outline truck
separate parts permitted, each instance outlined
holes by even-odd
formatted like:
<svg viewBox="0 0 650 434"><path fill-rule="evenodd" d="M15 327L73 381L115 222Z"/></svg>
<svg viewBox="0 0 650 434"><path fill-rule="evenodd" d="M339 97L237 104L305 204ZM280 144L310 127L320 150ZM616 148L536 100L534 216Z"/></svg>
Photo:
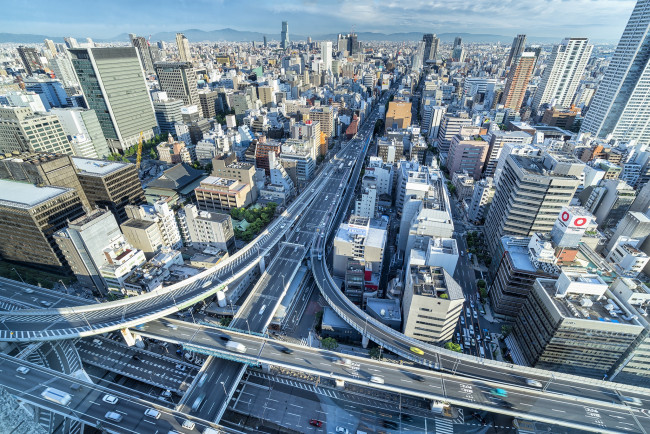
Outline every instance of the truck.
<svg viewBox="0 0 650 434"><path fill-rule="evenodd" d="M232 351L238 352L241 353L245 353L246 351L246 346L240 343L233 341L228 341L226 344L226 348Z"/></svg>
<svg viewBox="0 0 650 434"><path fill-rule="evenodd" d="M67 393L54 388L48 387L40 394L44 399L66 406L70 403L72 398L70 394Z"/></svg>

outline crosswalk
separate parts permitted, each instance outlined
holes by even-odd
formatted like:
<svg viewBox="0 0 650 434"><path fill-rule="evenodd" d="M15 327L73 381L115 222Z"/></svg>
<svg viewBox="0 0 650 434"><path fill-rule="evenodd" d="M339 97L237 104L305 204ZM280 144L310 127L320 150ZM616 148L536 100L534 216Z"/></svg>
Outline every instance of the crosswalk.
<svg viewBox="0 0 650 434"><path fill-rule="evenodd" d="M435 434L454 434L453 422L451 420L443 418L435 417Z"/></svg>
<svg viewBox="0 0 650 434"><path fill-rule="evenodd" d="M340 399L340 395L335 391L325 388L323 388L309 384L281 377L270 377L264 374L253 371L252 370L251 375L254 376L267 379L296 388L297 388L312 392L322 395L327 396L331 398Z"/></svg>

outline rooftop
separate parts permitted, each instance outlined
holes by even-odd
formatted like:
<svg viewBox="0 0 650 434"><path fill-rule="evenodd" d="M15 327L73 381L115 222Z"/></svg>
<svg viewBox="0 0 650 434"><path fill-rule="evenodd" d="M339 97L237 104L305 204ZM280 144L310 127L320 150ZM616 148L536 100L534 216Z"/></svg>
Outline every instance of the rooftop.
<svg viewBox="0 0 650 434"><path fill-rule="evenodd" d="M229 187L238 181L236 179L211 176L209 176L201 181L201 186L207 185L218 186L222 186Z"/></svg>
<svg viewBox="0 0 650 434"><path fill-rule="evenodd" d="M33 184L29 183L10 180L0 179L0 204L15 208L19 208L28 209L55 198L60 195L74 190L69 188L45 186L47 187L39 187Z"/></svg>
<svg viewBox="0 0 650 434"><path fill-rule="evenodd" d="M127 163L123 163L101 160L91 159L76 157L72 157L73 164L84 174L98 176L104 176L106 175L122 169L133 164Z"/></svg>
<svg viewBox="0 0 650 434"><path fill-rule="evenodd" d="M461 288L455 280L441 267L426 266L420 265L410 266L410 271L413 284L413 289L414 295L426 296L436 298L445 298L450 300L465 299ZM441 296L446 295L446 297Z"/></svg>

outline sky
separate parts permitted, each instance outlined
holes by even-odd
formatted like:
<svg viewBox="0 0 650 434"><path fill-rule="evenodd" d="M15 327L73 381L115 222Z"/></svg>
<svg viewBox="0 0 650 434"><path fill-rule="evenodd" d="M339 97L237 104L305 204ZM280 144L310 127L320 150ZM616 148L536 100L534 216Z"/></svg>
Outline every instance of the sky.
<svg viewBox="0 0 650 434"><path fill-rule="evenodd" d="M78 37L109 38L123 33L152 34L163 31L180 31L188 29L214 30L228 27L238 30L256 31L271 34L280 33L281 21L288 20L290 33L304 35L347 32L354 28L356 32L371 31L385 33L413 32L440 33L483 33L509 36L522 33L532 36L561 38L566 36L585 37L618 41L635 4L635 0L332 0L162 0L153 1L133 0L43 0L16 1L0 0L0 32L41 34L56 37L71 35Z"/></svg>

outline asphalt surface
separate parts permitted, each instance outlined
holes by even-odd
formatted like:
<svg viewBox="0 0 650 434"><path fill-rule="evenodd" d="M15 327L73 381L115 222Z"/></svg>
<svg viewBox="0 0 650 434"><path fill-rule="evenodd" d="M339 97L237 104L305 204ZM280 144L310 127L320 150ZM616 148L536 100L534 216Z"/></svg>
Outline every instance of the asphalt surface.
<svg viewBox="0 0 650 434"><path fill-rule="evenodd" d="M638 432L650 430L650 400L647 395L628 395L638 397L642 402L642 408L629 407L613 400L598 400L604 391L591 388L587 385L574 386L563 393L543 391L523 384L511 384L501 381L466 377L441 371L404 366L369 359L345 356L352 361L347 365L338 364L342 357L338 353L275 341L269 341L263 338L209 327L178 323L178 331L192 336L191 340L169 335L165 320L150 322L139 333L149 337L183 343L187 347L198 348L228 357L240 355L227 350L224 335L246 347L241 359L271 365L330 378L339 378L349 382L424 398L446 400L455 405L511 415L575 428L597 430L604 432ZM490 392L496 388L506 389L507 397L497 398ZM370 381L371 375L383 378L384 384L377 384ZM286 349L292 350L291 354L285 354Z"/></svg>

